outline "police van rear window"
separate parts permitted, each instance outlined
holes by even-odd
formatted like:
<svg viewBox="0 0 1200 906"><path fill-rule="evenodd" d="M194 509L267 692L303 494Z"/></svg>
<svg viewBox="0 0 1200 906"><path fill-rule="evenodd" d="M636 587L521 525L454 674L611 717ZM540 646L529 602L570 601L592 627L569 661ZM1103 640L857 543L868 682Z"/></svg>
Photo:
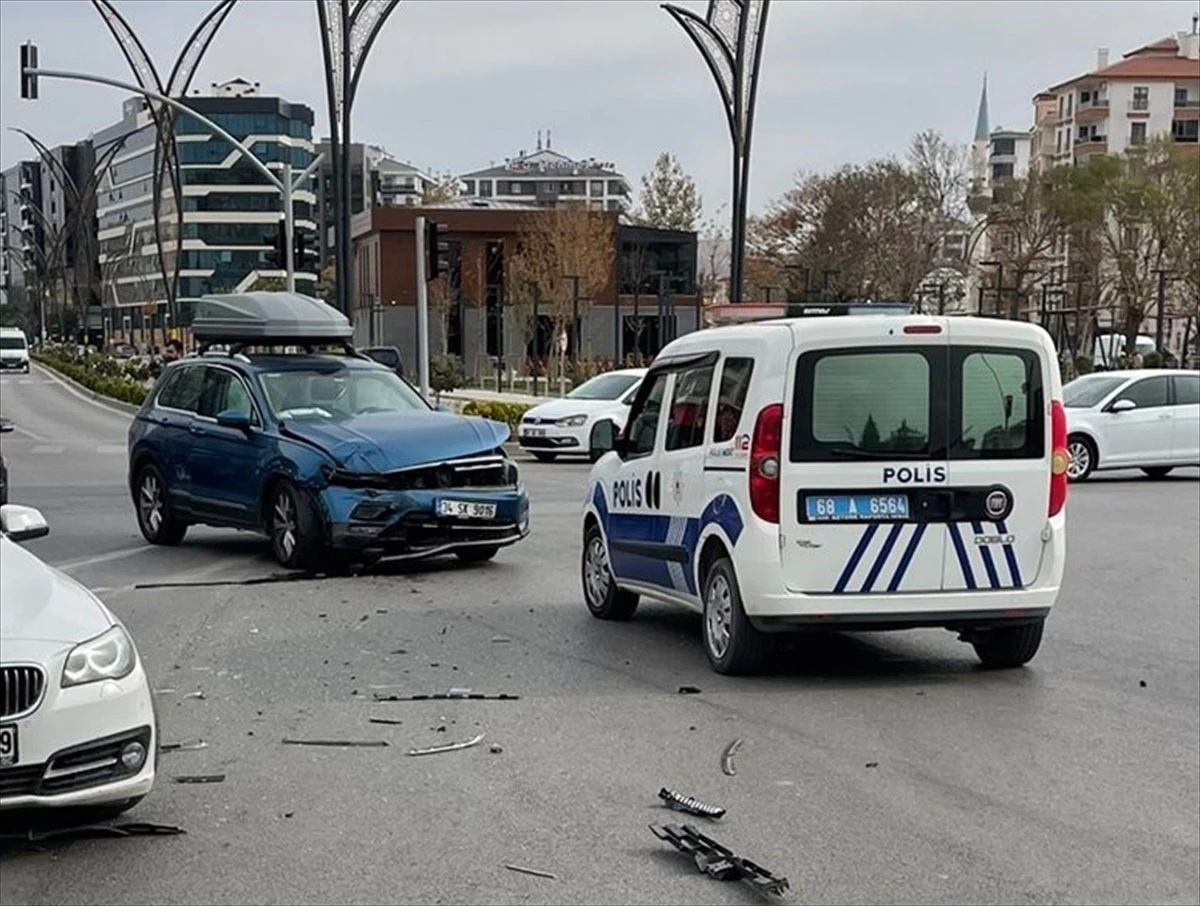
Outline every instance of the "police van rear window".
<svg viewBox="0 0 1200 906"><path fill-rule="evenodd" d="M812 352L801 357L796 370L790 458L794 462L902 459L987 459L1042 458L1045 448L1041 368L1036 354L1022 349L955 346L899 350L894 347Z"/></svg>

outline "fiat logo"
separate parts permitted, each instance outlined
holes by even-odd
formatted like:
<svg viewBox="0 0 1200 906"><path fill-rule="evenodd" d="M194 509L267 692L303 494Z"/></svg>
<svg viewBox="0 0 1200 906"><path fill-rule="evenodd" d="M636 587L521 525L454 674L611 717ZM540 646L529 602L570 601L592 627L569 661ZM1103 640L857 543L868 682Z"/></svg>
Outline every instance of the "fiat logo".
<svg viewBox="0 0 1200 906"><path fill-rule="evenodd" d="M988 493L985 502L985 508L988 515L994 519L998 520L1002 518L1006 515L1010 505L1010 496L1005 490L997 489Z"/></svg>

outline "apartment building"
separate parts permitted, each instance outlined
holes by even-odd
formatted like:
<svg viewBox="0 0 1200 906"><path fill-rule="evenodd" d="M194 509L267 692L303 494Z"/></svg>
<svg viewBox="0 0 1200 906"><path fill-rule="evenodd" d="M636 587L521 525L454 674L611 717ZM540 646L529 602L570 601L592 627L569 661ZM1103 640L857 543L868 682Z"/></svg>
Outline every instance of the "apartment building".
<svg viewBox="0 0 1200 906"><path fill-rule="evenodd" d="M41 208L41 182L40 164L36 161L22 161L0 173L0 291L6 304L24 311L28 323L33 323L37 301L40 297L39 280L45 273L43 228L38 218Z"/></svg>
<svg viewBox="0 0 1200 906"><path fill-rule="evenodd" d="M561 205L580 205L596 210L623 212L630 207L631 187L626 177L617 171L615 164L591 158L577 160L553 150L551 134L547 129L543 143L542 132L538 133L536 149L532 154L523 149L515 157L506 159L503 165L494 165L461 175L465 195L482 198L494 198L504 201L530 202L539 207L555 207Z"/></svg>

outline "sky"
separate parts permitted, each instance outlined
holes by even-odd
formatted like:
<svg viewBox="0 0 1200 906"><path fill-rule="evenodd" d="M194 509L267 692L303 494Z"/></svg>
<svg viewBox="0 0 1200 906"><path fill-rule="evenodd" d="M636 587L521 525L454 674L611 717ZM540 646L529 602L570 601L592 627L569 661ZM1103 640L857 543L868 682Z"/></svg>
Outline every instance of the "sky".
<svg viewBox="0 0 1200 906"><path fill-rule="evenodd" d="M636 184L661 151L671 151L697 182L709 217L728 201L731 170L729 137L715 86L691 41L655 0L402 0L369 55L355 102L352 139L381 145L397 157L434 171L468 172L536 147L537 130L552 130L554 149L572 157L611 161ZM1108 47L1115 62L1121 54L1191 26L1196 0L967 0L864 2L860 0L774 0L770 8L754 129L750 210L759 211L793 184L797 174L903 153L914 133L931 128L964 145L972 136L983 72L987 70L992 127L1025 128L1031 123L1033 93L1095 67L1097 48ZM123 93L107 87L43 79L38 101L22 101L19 94L19 44L30 39L39 46L40 66L133 80L117 46L88 0L0 0L0 167L31 156L26 141L7 127L24 127L50 146L79 140L119 119ZM261 93L313 106L320 135L328 132L315 0L239 0L196 75L196 88L240 76L261 83ZM214 0L115 0L166 78L184 41ZM678 0L703 15L703 0Z"/></svg>

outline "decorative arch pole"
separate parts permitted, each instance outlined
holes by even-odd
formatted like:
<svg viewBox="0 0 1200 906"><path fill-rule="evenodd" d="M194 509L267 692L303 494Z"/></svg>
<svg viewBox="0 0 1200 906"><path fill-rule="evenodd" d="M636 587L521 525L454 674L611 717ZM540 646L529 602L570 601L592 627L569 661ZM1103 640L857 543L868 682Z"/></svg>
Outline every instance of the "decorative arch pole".
<svg viewBox="0 0 1200 906"><path fill-rule="evenodd" d="M350 156L352 108L363 69L370 50L388 18L399 4L400 0L316 0L324 63L334 186L335 230L335 272L338 308L352 318L350 285L351 263L351 243L350 230L352 197ZM323 249L325 240L323 235L319 240Z"/></svg>
<svg viewBox="0 0 1200 906"><path fill-rule="evenodd" d="M727 117L732 147L732 213L729 298L731 302L742 302L752 132L758 79L770 0L710 0L706 17L702 18L688 9L665 3L661 6L683 28L703 57L717 85Z"/></svg>
<svg viewBox="0 0 1200 906"><path fill-rule="evenodd" d="M176 300L182 260L181 250L184 214L182 200L182 184L177 146L174 137L174 124L177 113L171 106L151 101L150 107L156 130L152 185L153 225L159 265L167 298L167 309L173 324L178 323ZM238 0L219 0L188 37L176 59L166 83L161 78L150 56L132 28L110 0L90 0L115 39L137 83L142 89L173 98L185 97L198 67L217 32ZM162 208L164 184L169 178L177 247L170 267L164 245Z"/></svg>

